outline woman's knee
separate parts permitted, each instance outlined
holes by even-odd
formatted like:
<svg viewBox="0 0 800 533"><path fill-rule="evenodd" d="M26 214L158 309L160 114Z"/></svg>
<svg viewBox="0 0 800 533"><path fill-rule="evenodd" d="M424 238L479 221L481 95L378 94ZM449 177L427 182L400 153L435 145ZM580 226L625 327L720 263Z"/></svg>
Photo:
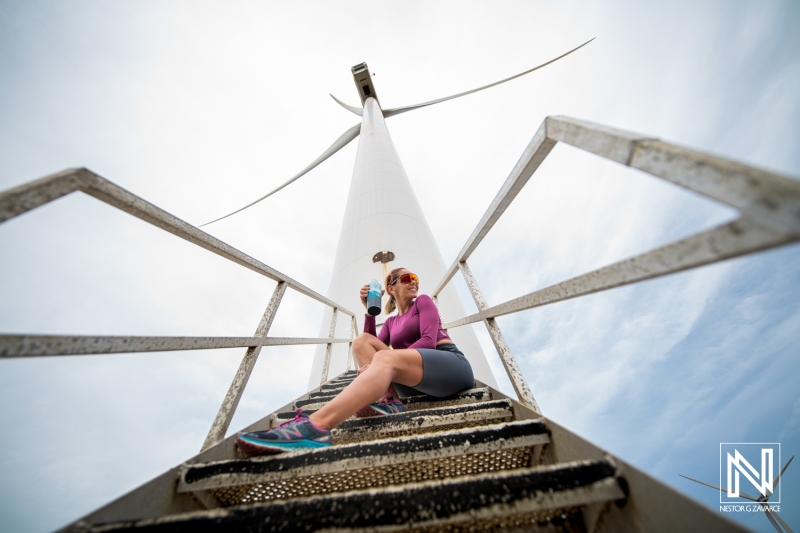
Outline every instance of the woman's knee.
<svg viewBox="0 0 800 533"><path fill-rule="evenodd" d="M369 346L371 344L372 340L376 338L375 336L369 333L362 333L356 337L353 341L353 349L358 349L365 346Z"/></svg>
<svg viewBox="0 0 800 533"><path fill-rule="evenodd" d="M393 367L396 362L396 358L392 357L393 355L391 350L378 350L373 357L372 364Z"/></svg>

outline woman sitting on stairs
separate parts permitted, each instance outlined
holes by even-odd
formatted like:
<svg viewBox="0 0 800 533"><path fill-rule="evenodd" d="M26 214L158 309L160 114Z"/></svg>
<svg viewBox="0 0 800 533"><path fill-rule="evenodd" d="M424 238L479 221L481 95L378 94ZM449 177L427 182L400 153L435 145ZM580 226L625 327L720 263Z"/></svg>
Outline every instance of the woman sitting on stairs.
<svg viewBox="0 0 800 533"><path fill-rule="evenodd" d="M329 446L332 442L330 430L354 414L358 416L374 416L406 411L405 405L396 398L422 393L440 397L450 396L473 386L474 379L470 363L443 330L437 308L429 296L418 294L419 280L417 275L404 268L397 268L388 273L385 283L389 296L385 309L387 315L397 308L397 315L388 317L377 337L374 316L365 315L364 332L354 340L352 348L359 366L358 375L342 392L310 416L306 415L299 409L296 417L272 430L240 434L236 443L246 456ZM360 290L361 302L366 306L367 285Z"/></svg>

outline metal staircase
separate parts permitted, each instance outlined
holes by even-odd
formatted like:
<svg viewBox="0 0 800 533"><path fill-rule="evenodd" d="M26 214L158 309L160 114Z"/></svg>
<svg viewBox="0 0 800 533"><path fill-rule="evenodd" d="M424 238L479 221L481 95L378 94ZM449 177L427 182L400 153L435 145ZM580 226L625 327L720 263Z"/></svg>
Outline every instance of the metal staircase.
<svg viewBox="0 0 800 533"><path fill-rule="evenodd" d="M451 398L408 397L409 412L368 419L350 419L335 429L333 448L248 459L239 455L234 436L224 437L262 347L316 343L327 346L319 387L243 430L260 432L292 417L296 408L313 412L353 380L353 371L327 381L333 343L352 343L357 329L355 314L298 282L88 170L71 169L0 193L0 223L75 191L83 192L231 261L278 282L253 337L170 337L27 335L0 335L0 358L8 358L247 347L246 353L199 454L63 529L72 532L133 530L174 531L401 531L699 531L745 531L739 525L698 504L543 416L495 319L502 316L800 241L800 185L797 180L620 130L565 117L546 118L466 243L431 295L435 299L458 271L463 274L479 312L442 323L447 330L482 321L486 326L519 400L512 399L482 383ZM466 262L557 143L563 142L671 182L737 208L739 219L619 262L490 307ZM268 333L287 287L332 308L328 338L270 337ZM351 338L334 338L338 314L350 315Z"/></svg>
<svg viewBox="0 0 800 533"><path fill-rule="evenodd" d="M475 388L444 399L420 395L406 399L409 412L362 419L351 418L334 430L334 447L246 459L235 447L235 435L120 499L65 528L73 532L152 531L417 531L421 532L458 531L692 531L746 531L739 526L719 516L490 387L476 381ZM264 430L294 416L295 407L313 412L353 380L355 373L349 371L249 427L246 431Z"/></svg>

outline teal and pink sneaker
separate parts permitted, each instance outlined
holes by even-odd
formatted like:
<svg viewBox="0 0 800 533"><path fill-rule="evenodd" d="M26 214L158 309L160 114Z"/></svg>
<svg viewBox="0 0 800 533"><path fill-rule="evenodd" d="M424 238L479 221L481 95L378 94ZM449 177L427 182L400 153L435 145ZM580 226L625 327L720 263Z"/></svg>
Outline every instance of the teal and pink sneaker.
<svg viewBox="0 0 800 533"><path fill-rule="evenodd" d="M295 418L273 429L265 431L244 433L238 436L237 443L243 454L248 457L258 455L280 453L286 451L295 451L328 447L332 445L331 431L316 427L309 419L308 415L304 415L301 409L297 409Z"/></svg>
<svg viewBox="0 0 800 533"><path fill-rule="evenodd" d="M356 417L360 418L365 417L388 415L388 414L399 413L407 411L406 407L403 403L396 399L387 392L386 394L379 402L371 404L363 408L356 413Z"/></svg>

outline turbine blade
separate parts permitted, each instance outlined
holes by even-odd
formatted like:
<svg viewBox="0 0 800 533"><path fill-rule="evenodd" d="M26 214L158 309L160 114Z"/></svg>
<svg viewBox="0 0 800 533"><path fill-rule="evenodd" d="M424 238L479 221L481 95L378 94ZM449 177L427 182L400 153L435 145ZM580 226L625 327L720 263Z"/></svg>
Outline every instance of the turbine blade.
<svg viewBox="0 0 800 533"><path fill-rule="evenodd" d="M336 102L349 111L359 116L363 116L363 108L353 106L346 104L331 94L330 95Z"/></svg>
<svg viewBox="0 0 800 533"><path fill-rule="evenodd" d="M772 511L767 507L765 510L768 516L771 516L781 523L780 524L784 527L783 528L789 533L794 533L792 529L787 525L785 521L782 520L778 514L773 511Z"/></svg>
<svg viewBox="0 0 800 533"><path fill-rule="evenodd" d="M697 483L713 488L722 492L727 492L727 488L723 488L697 480L681 474L677 474L680 476ZM754 497L748 494L744 493L740 491L739 496L745 499L757 502L757 498Z"/></svg>
<svg viewBox="0 0 800 533"><path fill-rule="evenodd" d="M765 512L764 514L776 530L780 533L784 533L784 532L769 512Z"/></svg>
<svg viewBox="0 0 800 533"><path fill-rule="evenodd" d="M576 51L594 40L594 37L588 41L573 49L568 52L549 61L521 73L499 81L478 88L453 95L418 104L384 110L383 114L385 118L416 109L432 105L473 93L504 83L532 72L550 64Z"/></svg>
<svg viewBox="0 0 800 533"><path fill-rule="evenodd" d="M231 216L244 210L267 198L290 184L307 173L345 146L360 134L361 124L358 124L349 129L336 140L331 146L309 165L286 182L253 202L241 208L226 215L201 225L199 227L205 226Z"/></svg>
<svg viewBox="0 0 800 533"><path fill-rule="evenodd" d="M775 478L774 477L773 484L773 488L777 487L778 483L779 483L780 479L792 461L794 457L793 455L787 462ZM773 493L773 492L769 492L768 497L770 497Z"/></svg>

